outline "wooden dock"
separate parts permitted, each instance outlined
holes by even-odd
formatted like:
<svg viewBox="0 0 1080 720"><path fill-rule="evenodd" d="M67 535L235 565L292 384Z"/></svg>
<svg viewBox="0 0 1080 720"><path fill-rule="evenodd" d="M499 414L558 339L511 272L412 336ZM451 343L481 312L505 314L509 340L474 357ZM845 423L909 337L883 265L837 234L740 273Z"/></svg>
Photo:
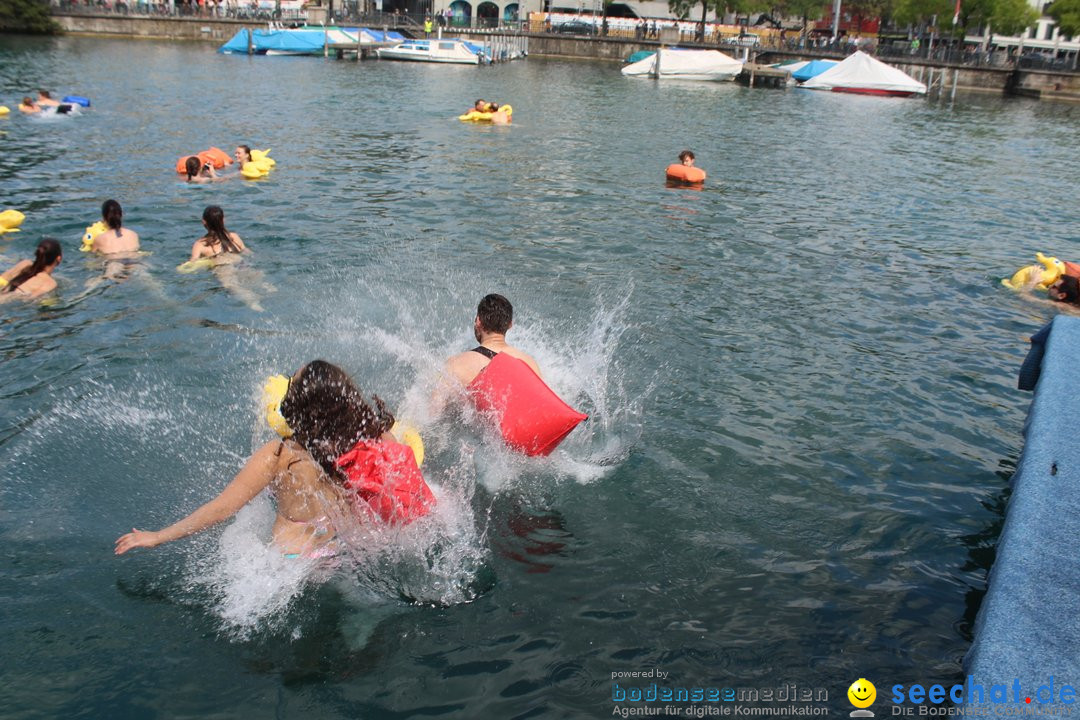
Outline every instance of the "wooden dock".
<svg viewBox="0 0 1080 720"><path fill-rule="evenodd" d="M790 73L784 70L765 65L747 62L744 66L742 72L736 77L737 81L750 87L764 87L783 88L787 86L791 78Z"/></svg>
<svg viewBox="0 0 1080 720"><path fill-rule="evenodd" d="M376 57L376 50L397 45L400 41L395 42L353 43L326 43L324 47L324 56L328 56L332 54L338 59L342 59L347 56L351 57L356 60L365 59Z"/></svg>

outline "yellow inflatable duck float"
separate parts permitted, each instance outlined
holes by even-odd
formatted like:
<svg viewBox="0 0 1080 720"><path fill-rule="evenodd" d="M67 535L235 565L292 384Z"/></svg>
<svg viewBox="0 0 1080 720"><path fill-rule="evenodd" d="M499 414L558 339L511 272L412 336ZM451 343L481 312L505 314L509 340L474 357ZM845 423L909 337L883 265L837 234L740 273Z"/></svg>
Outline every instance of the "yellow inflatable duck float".
<svg viewBox="0 0 1080 720"><path fill-rule="evenodd" d="M1065 264L1055 257L1049 257L1038 251L1035 256L1038 263L1020 268L1011 278L1002 279L1001 284L1014 290L1035 289L1045 290L1066 272Z"/></svg>
<svg viewBox="0 0 1080 720"><path fill-rule="evenodd" d="M0 235L10 232L20 232L19 227L25 219L25 215L21 212L16 210L5 210L0 213Z"/></svg>
<svg viewBox="0 0 1080 720"><path fill-rule="evenodd" d="M103 221L98 221L87 227L82 238L82 243L80 249L81 252L91 252L93 248L93 241L96 236L105 232L108 228Z"/></svg>
<svg viewBox="0 0 1080 720"><path fill-rule="evenodd" d="M513 112L512 107L507 104L499 106L497 111L480 112L476 110L472 110L458 117L459 121L466 122L491 123L496 122L495 117L497 113L503 113L505 121L509 122ZM488 106L490 109L491 105L489 102Z"/></svg>
<svg viewBox="0 0 1080 720"><path fill-rule="evenodd" d="M268 175L271 169L276 165L276 161L269 157L270 149L262 150L253 149L250 154L252 159L248 162L244 163L241 169L241 174L247 179L256 179Z"/></svg>
<svg viewBox="0 0 1080 720"><path fill-rule="evenodd" d="M290 438L293 433L282 413L280 407L288 391L290 378L280 374L266 378L263 388L261 403L268 424L281 438ZM397 441L410 447L413 451L417 466L422 466L425 454L423 442L417 430L412 426L396 421L390 431Z"/></svg>

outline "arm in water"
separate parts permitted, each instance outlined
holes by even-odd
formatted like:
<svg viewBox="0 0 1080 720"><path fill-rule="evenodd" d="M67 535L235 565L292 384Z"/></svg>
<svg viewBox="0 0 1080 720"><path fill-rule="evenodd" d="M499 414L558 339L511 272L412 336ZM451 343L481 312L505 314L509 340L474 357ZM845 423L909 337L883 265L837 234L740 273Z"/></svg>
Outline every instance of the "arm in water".
<svg viewBox="0 0 1080 720"><path fill-rule="evenodd" d="M179 539L206 529L232 516L266 487L274 478L277 470L279 458L276 451L281 442L277 440L268 443L258 450L248 461L244 467L217 497L205 504L183 519L159 531L142 531L135 529L117 539L114 553L119 555L137 547L152 547Z"/></svg>

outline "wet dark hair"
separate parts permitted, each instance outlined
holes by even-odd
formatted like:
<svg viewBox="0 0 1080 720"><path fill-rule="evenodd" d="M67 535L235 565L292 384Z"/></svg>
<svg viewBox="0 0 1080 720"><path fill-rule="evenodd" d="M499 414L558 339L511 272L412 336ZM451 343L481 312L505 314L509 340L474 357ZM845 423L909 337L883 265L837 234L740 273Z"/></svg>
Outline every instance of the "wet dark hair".
<svg viewBox="0 0 1080 720"><path fill-rule="evenodd" d="M197 156L189 156L185 162L185 168L188 180L198 175L202 166L202 160Z"/></svg>
<svg viewBox="0 0 1080 720"><path fill-rule="evenodd" d="M101 210L103 219L106 225L110 228L116 231L117 237L121 235L121 229L123 212L119 203L113 199L109 199L104 202Z"/></svg>
<svg viewBox="0 0 1080 720"><path fill-rule="evenodd" d="M48 91L39 89L39 96L43 98L50 99L52 99L49 92Z"/></svg>
<svg viewBox="0 0 1080 720"><path fill-rule="evenodd" d="M24 105L31 106L35 104L34 100L28 96L24 96L22 103Z"/></svg>
<svg viewBox="0 0 1080 720"><path fill-rule="evenodd" d="M243 149L244 151L247 155L250 160L251 158L251 148L247 145L242 144L237 146L239 149Z"/></svg>
<svg viewBox="0 0 1080 720"><path fill-rule="evenodd" d="M211 240L213 244L222 244L224 252L237 253L242 252L231 238L224 224L224 214L222 209L218 206L207 206L203 212L202 219L206 223L207 231L207 238Z"/></svg>
<svg viewBox="0 0 1080 720"><path fill-rule="evenodd" d="M480 301L477 308L477 316L483 329L489 332L504 334L508 331L512 323L513 315L513 309L511 304L504 296L497 294L489 294Z"/></svg>
<svg viewBox="0 0 1080 720"><path fill-rule="evenodd" d="M685 161L686 158L692 159L696 159L696 158L693 152L689 150L684 150L678 156L680 161Z"/></svg>
<svg viewBox="0 0 1080 720"><path fill-rule="evenodd" d="M42 272L58 258L62 256L62 248L58 241L52 238L44 238L36 248L34 262L10 280L4 292L12 292L29 279Z"/></svg>
<svg viewBox="0 0 1080 720"><path fill-rule="evenodd" d="M1058 292L1063 293L1065 297L1056 300L1074 304L1080 304L1080 280L1072 276L1064 275L1059 279Z"/></svg>
<svg viewBox="0 0 1080 720"><path fill-rule="evenodd" d="M373 407L369 404L347 373L337 366L322 360L316 360L304 366L290 382L289 387L280 405L282 415L294 433L293 437L319 464L329 476L343 483L345 479L335 465L337 458L350 450L361 440L378 438L393 426L395 419L378 396L372 395Z"/></svg>

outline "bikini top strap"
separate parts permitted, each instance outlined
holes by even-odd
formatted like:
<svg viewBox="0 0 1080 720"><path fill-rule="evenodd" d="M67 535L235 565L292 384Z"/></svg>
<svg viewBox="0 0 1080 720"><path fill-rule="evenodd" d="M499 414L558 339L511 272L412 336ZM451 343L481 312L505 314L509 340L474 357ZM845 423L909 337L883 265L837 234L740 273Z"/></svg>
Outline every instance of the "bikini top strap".
<svg viewBox="0 0 1080 720"><path fill-rule="evenodd" d="M477 346L470 351L477 352L485 357L490 360L494 358L498 353L490 349L483 346Z"/></svg>

